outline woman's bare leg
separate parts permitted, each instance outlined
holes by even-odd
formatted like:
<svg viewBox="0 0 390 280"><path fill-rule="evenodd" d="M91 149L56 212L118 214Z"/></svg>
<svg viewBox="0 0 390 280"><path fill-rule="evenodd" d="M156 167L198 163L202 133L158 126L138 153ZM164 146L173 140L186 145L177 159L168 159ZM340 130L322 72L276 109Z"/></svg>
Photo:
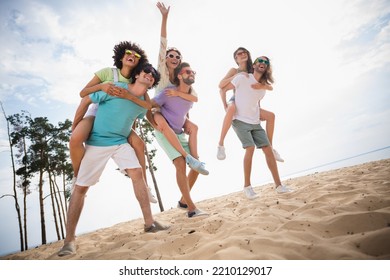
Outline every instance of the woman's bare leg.
<svg viewBox="0 0 390 280"><path fill-rule="evenodd" d="M235 104L234 103L230 103L227 108L226 111L220 136L219 145L220 146L224 146L224 140L227 134L227 133L231 126L234 114L235 114L236 108Z"/></svg>
<svg viewBox="0 0 390 280"><path fill-rule="evenodd" d="M164 117L160 113L156 113L153 115L154 121L157 125L155 128L159 130L165 137L168 141L183 157L190 168L204 175L208 175L209 173L205 168L204 164L190 154L185 151L176 134L168 124Z"/></svg>
<svg viewBox="0 0 390 280"><path fill-rule="evenodd" d="M277 161L282 162L284 162L284 160L280 155L273 147L273 140L275 124L275 114L272 112L262 109L260 111L260 120L262 121L266 121L266 130L267 136L269 140L272 150Z"/></svg>
<svg viewBox="0 0 390 280"><path fill-rule="evenodd" d="M176 134L168 124L164 117L159 113L155 113L153 116L155 121L158 126L158 130L163 134L171 145L172 145L185 159L188 153L185 151L177 137Z"/></svg>
<svg viewBox="0 0 390 280"><path fill-rule="evenodd" d="M92 128L95 117L93 116L88 116L79 122L76 127L72 132L70 139L69 145L70 153L71 160L74 173L74 177L77 177L82 159L84 155L85 151L84 142L87 140Z"/></svg>
<svg viewBox="0 0 390 280"><path fill-rule="evenodd" d="M272 112L268 111L264 109L261 109L260 112L260 120L265 121L266 121L266 132L271 145L272 147L273 139L275 124L275 114Z"/></svg>
<svg viewBox="0 0 390 280"><path fill-rule="evenodd" d="M187 119L184 125L184 130L189 136L189 144L190 154L195 158L199 158L197 144L197 142L198 126L194 123L188 119Z"/></svg>

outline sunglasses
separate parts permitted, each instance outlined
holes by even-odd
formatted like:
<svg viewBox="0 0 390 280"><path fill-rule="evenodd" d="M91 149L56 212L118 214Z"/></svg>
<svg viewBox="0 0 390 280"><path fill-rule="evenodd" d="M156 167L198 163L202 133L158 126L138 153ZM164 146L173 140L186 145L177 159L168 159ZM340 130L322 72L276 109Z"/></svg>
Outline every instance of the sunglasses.
<svg viewBox="0 0 390 280"><path fill-rule="evenodd" d="M254 63L258 63L256 62L267 64L265 65L270 65L270 62L267 60L265 60L261 58L257 58Z"/></svg>
<svg viewBox="0 0 390 280"><path fill-rule="evenodd" d="M240 56L244 54L248 54L247 53L246 51L240 51L236 53L236 56Z"/></svg>
<svg viewBox="0 0 390 280"><path fill-rule="evenodd" d="M188 75L192 75L190 74L196 75L196 72L192 70L183 70L179 73L181 74L186 73Z"/></svg>
<svg viewBox="0 0 390 280"><path fill-rule="evenodd" d="M176 55L176 56L172 54L170 54L166 56L172 59L175 58L178 60L182 59L181 58L181 56L180 55Z"/></svg>
<svg viewBox="0 0 390 280"><path fill-rule="evenodd" d="M141 57L141 55L134 51L128 50L126 48L125 53L129 55L133 55L137 58L140 59Z"/></svg>
<svg viewBox="0 0 390 280"><path fill-rule="evenodd" d="M152 74L153 78L156 79L157 75L157 71L152 67L145 67L147 68L143 69L143 72L147 74Z"/></svg>

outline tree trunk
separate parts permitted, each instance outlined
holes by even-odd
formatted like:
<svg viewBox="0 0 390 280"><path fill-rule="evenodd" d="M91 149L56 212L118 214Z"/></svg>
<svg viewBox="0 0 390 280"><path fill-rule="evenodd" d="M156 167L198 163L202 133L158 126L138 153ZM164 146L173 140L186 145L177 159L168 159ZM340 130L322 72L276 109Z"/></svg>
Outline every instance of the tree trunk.
<svg viewBox="0 0 390 280"><path fill-rule="evenodd" d="M65 207L65 211L63 211L63 217L65 224L66 222L66 215L68 208L67 198L66 195L66 176L65 171L63 171L62 176L63 191L63 195Z"/></svg>
<svg viewBox="0 0 390 280"><path fill-rule="evenodd" d="M23 184L22 189L23 187L23 208L24 234L25 250L28 250L28 240L27 221L27 190L28 186L27 184ZM26 141L25 137L23 137L23 149L24 155L27 159L27 154ZM25 178L27 178L27 174L25 174Z"/></svg>
<svg viewBox="0 0 390 280"><path fill-rule="evenodd" d="M56 206L58 210L59 226L59 227L61 234L62 239L66 238L65 237L62 212L63 214L64 210L62 202L61 193L60 193L58 185L56 181L56 177L54 177L53 181L54 197L56 202Z"/></svg>
<svg viewBox="0 0 390 280"><path fill-rule="evenodd" d="M46 244L47 241L46 238L45 217L44 214L44 206L43 187L43 169L41 168L39 172L39 197L40 211L41 229L41 236L42 244Z"/></svg>
<svg viewBox="0 0 390 280"><path fill-rule="evenodd" d="M23 199L24 215L23 220L24 218L24 242L25 250L28 250L28 240L27 235L28 237L27 230L27 189L25 188L23 188Z"/></svg>
<svg viewBox="0 0 390 280"><path fill-rule="evenodd" d="M7 125L7 129L8 139L10 147L10 151L11 159L13 174L13 190L14 194L13 194L16 212L17 212L19 230L20 240L20 250L23 251L25 250L24 245L23 231L21 214L19 205L18 200L16 185L16 174L14 158L13 152L13 148L11 140L10 135L9 121L8 120L2 104L0 101L0 103Z"/></svg>
<svg viewBox="0 0 390 280"><path fill-rule="evenodd" d="M53 216L54 222L55 227L57 236L57 240L61 240L59 232L58 222L57 217L57 213L55 205L55 191L53 183L51 171L49 169L48 171L48 176L50 188L50 194L52 209Z"/></svg>
<svg viewBox="0 0 390 280"><path fill-rule="evenodd" d="M159 205L160 211L163 212L164 210L164 209L161 198L157 183L152 166L152 164L147 147L145 139L145 136L141 125L140 124L139 129L141 136L145 143L145 155L147 159L149 168L148 168L152 178L153 182Z"/></svg>

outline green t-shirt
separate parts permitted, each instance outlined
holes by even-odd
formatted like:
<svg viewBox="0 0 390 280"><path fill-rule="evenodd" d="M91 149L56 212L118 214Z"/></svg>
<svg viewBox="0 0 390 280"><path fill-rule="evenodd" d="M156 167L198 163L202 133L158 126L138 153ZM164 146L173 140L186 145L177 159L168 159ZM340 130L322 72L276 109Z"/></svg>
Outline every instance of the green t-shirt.
<svg viewBox="0 0 390 280"><path fill-rule="evenodd" d="M114 80L113 72L113 68L107 67L96 72L95 75L103 82L113 82ZM129 83L131 83L132 78L128 79L122 76L119 69L118 68L114 68L115 72L116 70L118 74L118 82Z"/></svg>

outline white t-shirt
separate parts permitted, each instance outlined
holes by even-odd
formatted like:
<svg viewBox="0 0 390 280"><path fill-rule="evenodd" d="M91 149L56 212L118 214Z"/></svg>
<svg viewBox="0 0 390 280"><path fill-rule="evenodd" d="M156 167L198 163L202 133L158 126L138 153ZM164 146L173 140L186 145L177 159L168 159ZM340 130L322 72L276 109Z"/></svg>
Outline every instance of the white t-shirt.
<svg viewBox="0 0 390 280"><path fill-rule="evenodd" d="M234 118L235 119L251 124L260 124L260 111L259 102L265 95L265 89L257 90L252 88L251 85L258 83L254 77L253 74L249 74L249 77L245 77L247 76L243 74L241 75L237 75L231 82L235 87L235 98L236 112Z"/></svg>

